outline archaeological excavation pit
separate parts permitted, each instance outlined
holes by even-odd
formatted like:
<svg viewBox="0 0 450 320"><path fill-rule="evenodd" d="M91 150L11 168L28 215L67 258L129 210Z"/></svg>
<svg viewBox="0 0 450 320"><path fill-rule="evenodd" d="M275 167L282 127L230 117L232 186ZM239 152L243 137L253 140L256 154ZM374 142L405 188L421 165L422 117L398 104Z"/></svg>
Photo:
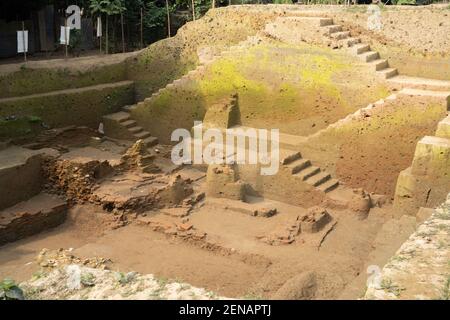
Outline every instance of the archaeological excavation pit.
<svg viewBox="0 0 450 320"><path fill-rule="evenodd" d="M432 284L406 285L400 292L367 281L374 267L379 269L384 281L414 283L414 276L402 277L391 270L410 240L422 236L434 244L438 233L443 244L423 253L431 262L438 253L450 260L449 216L450 168L450 78L448 60L424 57L421 63L430 65L426 72L410 65L418 56L408 56L409 38L400 43L367 29L352 10L318 7L315 12L307 6L253 6L232 6L211 10L202 18L184 25L172 38L159 41L138 52L49 62L32 61L25 67L0 64L0 278L13 278L37 298L50 298L53 271L73 262L94 268L99 280L107 270L124 273L135 272L174 284L185 284L204 290L176 297L160 289L157 295L134 291L128 295L137 298L201 298L298 299L418 298L421 293L431 299L438 298L448 276L448 264L422 271L424 279L434 279ZM232 135L233 152L224 148L220 163L185 161L197 150L207 151L209 142L225 141ZM254 143L269 147L271 163L250 160ZM94 298L93 292L74 292L58 286L58 298ZM181 153L172 135L177 129L189 136ZM410 21L400 20L409 29L420 19L419 11L396 12L411 15ZM416 9L439 20L444 14L438 10ZM423 233L428 222L437 223L436 233ZM217 24L229 32L219 33L210 31ZM395 19L396 11L388 10L382 14ZM208 141L208 129L213 129L214 139ZM98 298L111 298L107 290ZM261 133L256 142L249 136ZM173 161L176 154L185 160ZM246 155L238 162L237 154Z"/></svg>

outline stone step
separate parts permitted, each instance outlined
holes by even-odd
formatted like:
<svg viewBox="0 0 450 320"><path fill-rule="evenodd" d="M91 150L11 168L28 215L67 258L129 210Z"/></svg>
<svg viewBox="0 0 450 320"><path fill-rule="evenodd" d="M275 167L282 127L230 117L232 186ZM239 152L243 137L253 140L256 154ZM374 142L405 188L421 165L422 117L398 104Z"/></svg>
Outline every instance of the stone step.
<svg viewBox="0 0 450 320"><path fill-rule="evenodd" d="M129 120L127 120L123 122L121 122L121 125L127 128L130 128L136 125L136 121L131 119Z"/></svg>
<svg viewBox="0 0 450 320"><path fill-rule="evenodd" d="M326 193L331 191L335 189L339 186L339 181L336 179L330 179L318 187L318 189Z"/></svg>
<svg viewBox="0 0 450 320"><path fill-rule="evenodd" d="M285 165L292 163L292 162L301 158L301 153L299 152L297 152L288 156L283 159L282 160L282 164Z"/></svg>
<svg viewBox="0 0 450 320"><path fill-rule="evenodd" d="M302 180L306 180L311 177L319 173L320 172L320 168L315 166L310 166L306 168L294 175Z"/></svg>
<svg viewBox="0 0 450 320"><path fill-rule="evenodd" d="M381 76L382 78L387 79L394 77L398 75L398 70L395 68L385 68L385 69L377 71L377 74Z"/></svg>
<svg viewBox="0 0 450 320"><path fill-rule="evenodd" d="M337 40L340 40L348 38L350 36L350 32L348 31L340 31L342 32L338 32L332 33L331 32L330 37Z"/></svg>
<svg viewBox="0 0 450 320"><path fill-rule="evenodd" d="M316 187L331 179L331 175L330 174L325 172L322 172L312 176L306 180L306 182Z"/></svg>
<svg viewBox="0 0 450 320"><path fill-rule="evenodd" d="M311 17L280 17L275 21L280 22L290 22L288 21L297 22L307 22L311 24L315 23L321 27L331 25L333 25L333 19L329 18Z"/></svg>
<svg viewBox="0 0 450 320"><path fill-rule="evenodd" d="M143 129L143 128L139 126L135 126L127 129L134 134L138 133L144 130Z"/></svg>
<svg viewBox="0 0 450 320"><path fill-rule="evenodd" d="M149 137L148 137L144 139L143 140L145 144L146 142L147 147L151 147L157 144L158 144L158 138L151 136Z"/></svg>
<svg viewBox="0 0 450 320"><path fill-rule="evenodd" d="M441 90L450 91L450 80L441 80L425 78L407 76L403 75L400 75L389 79L389 83L399 85L403 87L413 88L418 89Z"/></svg>
<svg viewBox="0 0 450 320"><path fill-rule="evenodd" d="M339 41L344 44L344 46L348 47L352 47L360 43L362 41L358 38L352 37L349 37L347 38Z"/></svg>
<svg viewBox="0 0 450 320"><path fill-rule="evenodd" d="M341 32L343 30L341 25L328 25L330 26L325 26L326 31L327 29L328 34L339 32Z"/></svg>
<svg viewBox="0 0 450 320"><path fill-rule="evenodd" d="M319 18L319 25L322 26L332 25L333 23L333 19L329 18Z"/></svg>
<svg viewBox="0 0 450 320"><path fill-rule="evenodd" d="M370 50L370 45L366 44L356 44L352 49L357 55L361 54Z"/></svg>
<svg viewBox="0 0 450 320"><path fill-rule="evenodd" d="M136 109L137 107L137 105L125 105L127 106L123 106L122 109L125 112L131 112L131 111Z"/></svg>
<svg viewBox="0 0 450 320"><path fill-rule="evenodd" d="M439 91L429 90L417 89L409 88L405 88L398 92L399 95L420 96L436 97L439 98L450 99L450 91Z"/></svg>
<svg viewBox="0 0 450 320"><path fill-rule="evenodd" d="M135 137L138 139L144 139L149 137L152 135L147 131L141 131L141 132L134 134L134 138Z"/></svg>
<svg viewBox="0 0 450 320"><path fill-rule="evenodd" d="M130 119L130 114L126 112L121 111L119 112L118 112L106 115L104 117L114 121L120 122L121 123L126 121Z"/></svg>
<svg viewBox="0 0 450 320"><path fill-rule="evenodd" d="M449 115L438 123L438 125L435 136L448 139L450 139L450 115Z"/></svg>
<svg viewBox="0 0 450 320"><path fill-rule="evenodd" d="M378 59L379 59L379 53L374 51L368 51L363 53L357 56L364 60L362 61L369 62Z"/></svg>
<svg viewBox="0 0 450 320"><path fill-rule="evenodd" d="M371 62L370 61L370 66L374 68L375 71L379 71L385 69L389 67L388 61L385 59L378 59Z"/></svg>
<svg viewBox="0 0 450 320"><path fill-rule="evenodd" d="M311 164L310 160L306 159L298 159L288 165L288 168L290 168L292 174L294 174L298 172L311 165Z"/></svg>

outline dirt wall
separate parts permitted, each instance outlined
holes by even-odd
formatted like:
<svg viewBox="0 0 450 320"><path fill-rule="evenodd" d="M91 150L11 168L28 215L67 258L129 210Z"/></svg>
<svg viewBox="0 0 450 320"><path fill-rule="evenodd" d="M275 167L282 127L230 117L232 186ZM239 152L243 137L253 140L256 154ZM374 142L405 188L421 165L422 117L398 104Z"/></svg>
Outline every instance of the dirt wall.
<svg viewBox="0 0 450 320"><path fill-rule="evenodd" d="M332 128L320 135L309 140L302 148L302 154L313 160L334 174L338 178L352 187L360 187L371 192L393 196L399 172L410 166L417 142L424 136L434 134L438 122L447 115L447 103L438 98L413 96L402 96L394 100L386 103L374 114L352 121L347 122L336 128Z"/></svg>
<svg viewBox="0 0 450 320"><path fill-rule="evenodd" d="M7 137L28 134L49 127L61 127L69 125L75 125L88 126L92 128L97 128L102 119L103 115L118 111L122 106L134 103L134 87L132 82L128 81L112 85L102 85L88 89L80 89L64 90L57 93L49 95L35 95L22 98L0 100L0 137Z"/></svg>
<svg viewBox="0 0 450 320"><path fill-rule="evenodd" d="M128 77L136 82L137 100L142 100L153 92L180 77L188 71L194 69L198 62L197 49L208 47L217 52L229 46L234 45L261 30L269 20L274 17L274 13L270 11L258 12L250 12L233 8L220 8L208 11L204 17L194 22L189 22L178 30L177 34L171 38L156 42L148 47L136 58L132 59L128 65Z"/></svg>
<svg viewBox="0 0 450 320"><path fill-rule="evenodd" d="M278 128L282 132L300 135L309 135L365 105L387 95L388 91L384 84L380 83L371 72L367 72L362 63L355 63L351 57L330 49L306 45L288 45L268 40L247 50L230 54L213 63L200 75L192 79L183 79L182 83L163 90L160 95L145 102L131 113L142 127L148 128L150 132L164 142L170 142L171 132L177 128L191 129L195 120L203 120L206 109L231 94L238 93L242 124L246 126L265 128Z"/></svg>
<svg viewBox="0 0 450 320"><path fill-rule="evenodd" d="M14 68L14 72L7 72L9 68L0 65L0 98L28 95L66 89L78 88L105 83L111 83L126 80L126 65L123 61L121 62L110 64L106 61L101 64L101 58L94 57L89 60L85 59L77 62L80 65L72 66L78 61L72 61L66 65L59 61L55 61L53 66L51 63L52 60L44 61L48 64L38 63L23 65L19 68Z"/></svg>

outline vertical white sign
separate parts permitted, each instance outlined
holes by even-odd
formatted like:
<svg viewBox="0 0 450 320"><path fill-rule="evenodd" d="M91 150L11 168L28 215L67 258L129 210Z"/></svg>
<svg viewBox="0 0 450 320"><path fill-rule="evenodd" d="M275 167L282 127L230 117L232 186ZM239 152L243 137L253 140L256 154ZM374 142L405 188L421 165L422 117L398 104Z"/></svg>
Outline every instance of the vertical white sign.
<svg viewBox="0 0 450 320"><path fill-rule="evenodd" d="M81 28L81 16L80 12L81 12L80 8L76 5L69 5L71 6L67 7L66 12L69 16L67 18L67 26L71 29L76 29L80 30Z"/></svg>
<svg viewBox="0 0 450 320"><path fill-rule="evenodd" d="M28 30L24 30L26 31L17 31L17 52L19 53L28 52Z"/></svg>
<svg viewBox="0 0 450 320"><path fill-rule="evenodd" d="M97 28L96 26L97 37L102 37L102 24L101 17L98 17L97 20Z"/></svg>
<svg viewBox="0 0 450 320"><path fill-rule="evenodd" d="M60 40L60 44L67 45L69 45L70 37L70 27L61 26Z"/></svg>

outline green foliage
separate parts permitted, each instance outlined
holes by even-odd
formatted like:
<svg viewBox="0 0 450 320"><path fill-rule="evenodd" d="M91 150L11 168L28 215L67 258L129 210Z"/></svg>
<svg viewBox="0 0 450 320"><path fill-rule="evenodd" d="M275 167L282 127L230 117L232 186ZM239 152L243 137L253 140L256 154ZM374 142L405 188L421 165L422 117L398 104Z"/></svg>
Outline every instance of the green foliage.
<svg viewBox="0 0 450 320"><path fill-rule="evenodd" d="M123 0L90 0L90 4L89 7L92 14L99 14L114 15L122 13L127 9L124 5Z"/></svg>
<svg viewBox="0 0 450 320"><path fill-rule="evenodd" d="M278 4L291 4L293 3L292 0L274 0L273 3Z"/></svg>
<svg viewBox="0 0 450 320"><path fill-rule="evenodd" d="M166 23L167 12L165 7L160 7L156 5L156 2L150 1L148 1L145 5L145 12L143 18L143 22L144 24L147 28L164 27ZM169 10L174 10L170 6Z"/></svg>
<svg viewBox="0 0 450 320"><path fill-rule="evenodd" d="M13 280L9 279L5 279L0 282L0 300L24 300L23 291L17 286Z"/></svg>
<svg viewBox="0 0 450 320"><path fill-rule="evenodd" d="M81 284L82 284L87 287L94 286L95 284L95 276L91 273L87 272L89 273L85 273L81 274L81 276L80 280Z"/></svg>

